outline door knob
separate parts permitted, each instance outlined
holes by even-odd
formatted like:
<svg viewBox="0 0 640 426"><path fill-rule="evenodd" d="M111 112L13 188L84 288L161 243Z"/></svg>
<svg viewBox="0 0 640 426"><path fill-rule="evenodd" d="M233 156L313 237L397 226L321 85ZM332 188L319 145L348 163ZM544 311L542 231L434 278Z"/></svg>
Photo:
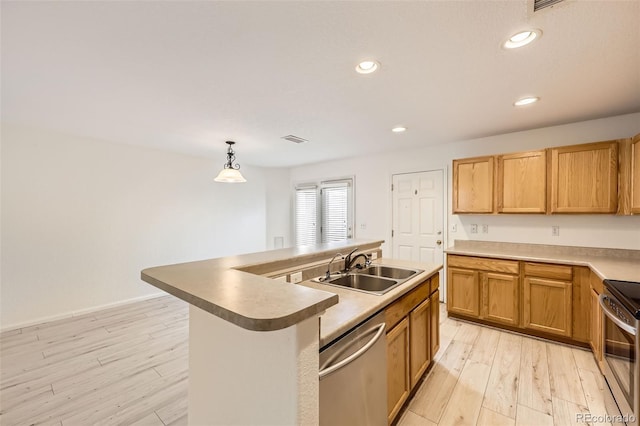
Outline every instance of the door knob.
<svg viewBox="0 0 640 426"><path fill-rule="evenodd" d="M442 241L440 240L438 240L436 241L437 245L441 245L442 243Z"/></svg>

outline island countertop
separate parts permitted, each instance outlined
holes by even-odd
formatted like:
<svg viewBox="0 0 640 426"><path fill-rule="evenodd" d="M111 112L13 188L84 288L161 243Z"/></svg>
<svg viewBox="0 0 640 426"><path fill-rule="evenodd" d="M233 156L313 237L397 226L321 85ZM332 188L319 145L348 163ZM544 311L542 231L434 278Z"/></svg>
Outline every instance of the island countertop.
<svg viewBox="0 0 640 426"><path fill-rule="evenodd" d="M318 259L329 257L339 251L346 252L357 247L361 250L381 245L382 241L348 240L344 242L319 244L313 246L295 247L255 253L148 268L141 272L142 280L163 290L201 309L248 330L259 331L271 331L287 328L315 315L338 303L338 295L332 291L282 282L240 270L244 268L255 268L263 264L283 264L299 262L311 262Z"/></svg>

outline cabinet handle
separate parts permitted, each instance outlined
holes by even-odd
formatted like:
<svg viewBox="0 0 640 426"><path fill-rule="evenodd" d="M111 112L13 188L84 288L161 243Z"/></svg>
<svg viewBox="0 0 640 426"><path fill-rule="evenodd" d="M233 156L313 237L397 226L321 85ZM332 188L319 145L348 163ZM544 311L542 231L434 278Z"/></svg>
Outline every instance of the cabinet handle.
<svg viewBox="0 0 640 426"><path fill-rule="evenodd" d="M441 240L437 240L436 243L437 245L441 245L442 243L442 241Z"/></svg>

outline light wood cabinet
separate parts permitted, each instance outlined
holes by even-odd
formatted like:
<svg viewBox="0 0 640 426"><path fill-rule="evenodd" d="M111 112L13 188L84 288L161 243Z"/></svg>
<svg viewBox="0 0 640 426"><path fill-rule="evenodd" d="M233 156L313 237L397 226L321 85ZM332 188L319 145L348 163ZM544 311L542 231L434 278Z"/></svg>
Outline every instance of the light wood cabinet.
<svg viewBox="0 0 640 426"><path fill-rule="evenodd" d="M617 212L618 192L618 141L609 141L594 143L553 148L549 150L549 204L551 213L613 213Z"/></svg>
<svg viewBox="0 0 640 426"><path fill-rule="evenodd" d="M488 321L515 326L519 326L519 276L515 275L503 274L491 272L486 272L481 274L483 295L482 312L481 317Z"/></svg>
<svg viewBox="0 0 640 426"><path fill-rule="evenodd" d="M570 282L545 278L525 277L523 285L524 298L523 302L524 312L524 327L529 329L567 337L571 337L572 331L572 283Z"/></svg>
<svg viewBox="0 0 640 426"><path fill-rule="evenodd" d="M494 157L488 156L457 160L453 160L453 213L492 213L494 209Z"/></svg>
<svg viewBox="0 0 640 426"><path fill-rule="evenodd" d="M385 310L385 320L388 332L387 337L388 417L389 424L393 421L431 363L434 356L439 347L439 311L438 290L439 280L437 274L412 290L390 305Z"/></svg>
<svg viewBox="0 0 640 426"><path fill-rule="evenodd" d="M440 335L439 331L440 315L440 295L439 290L436 289L434 293L431 296L431 320L430 324L431 328L430 337L430 357L432 361L435 359L435 355L440 347Z"/></svg>
<svg viewBox="0 0 640 426"><path fill-rule="evenodd" d="M631 140L631 158L630 173L631 213L638 214L640 213L640 133Z"/></svg>
<svg viewBox="0 0 640 426"><path fill-rule="evenodd" d="M591 300L590 309L591 311L590 316L591 322L589 343L591 347L595 359L601 371L603 371L603 313L599 301L599 296L603 291L603 282L595 273L591 272L590 277L590 290Z"/></svg>
<svg viewBox="0 0 640 426"><path fill-rule="evenodd" d="M547 199L546 186L546 176L547 172L546 161L546 150L535 151L501 155L497 156L497 213L545 213Z"/></svg>
<svg viewBox="0 0 640 426"><path fill-rule="evenodd" d="M519 326L519 269L518 262L512 261L460 256L450 256L448 258L448 294L447 307L449 312L493 322L515 326Z"/></svg>
<svg viewBox="0 0 640 426"><path fill-rule="evenodd" d="M447 311L467 316L480 317L480 293L479 272L471 270L461 269L449 267L447 279L448 286L447 299Z"/></svg>
<svg viewBox="0 0 640 426"><path fill-rule="evenodd" d="M431 328L431 298L425 300L409 314L410 342L410 384L411 388L415 387L430 363L431 359L430 346L430 341L429 337Z"/></svg>
<svg viewBox="0 0 640 426"><path fill-rule="evenodd" d="M387 395L388 417L389 424L394 419L408 398L411 387L410 382L409 357L409 318L405 318L386 334L387 346Z"/></svg>

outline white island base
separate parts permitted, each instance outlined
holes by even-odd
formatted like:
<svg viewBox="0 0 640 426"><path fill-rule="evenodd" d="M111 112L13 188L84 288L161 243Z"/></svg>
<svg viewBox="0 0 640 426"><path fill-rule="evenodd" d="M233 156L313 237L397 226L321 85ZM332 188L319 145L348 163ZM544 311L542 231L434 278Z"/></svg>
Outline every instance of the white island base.
<svg viewBox="0 0 640 426"><path fill-rule="evenodd" d="M193 426L214 425L318 425L319 379L318 375L319 355L319 315L314 315L292 326L274 331L253 331L245 329L191 305L189 312L189 351L188 424Z"/></svg>

